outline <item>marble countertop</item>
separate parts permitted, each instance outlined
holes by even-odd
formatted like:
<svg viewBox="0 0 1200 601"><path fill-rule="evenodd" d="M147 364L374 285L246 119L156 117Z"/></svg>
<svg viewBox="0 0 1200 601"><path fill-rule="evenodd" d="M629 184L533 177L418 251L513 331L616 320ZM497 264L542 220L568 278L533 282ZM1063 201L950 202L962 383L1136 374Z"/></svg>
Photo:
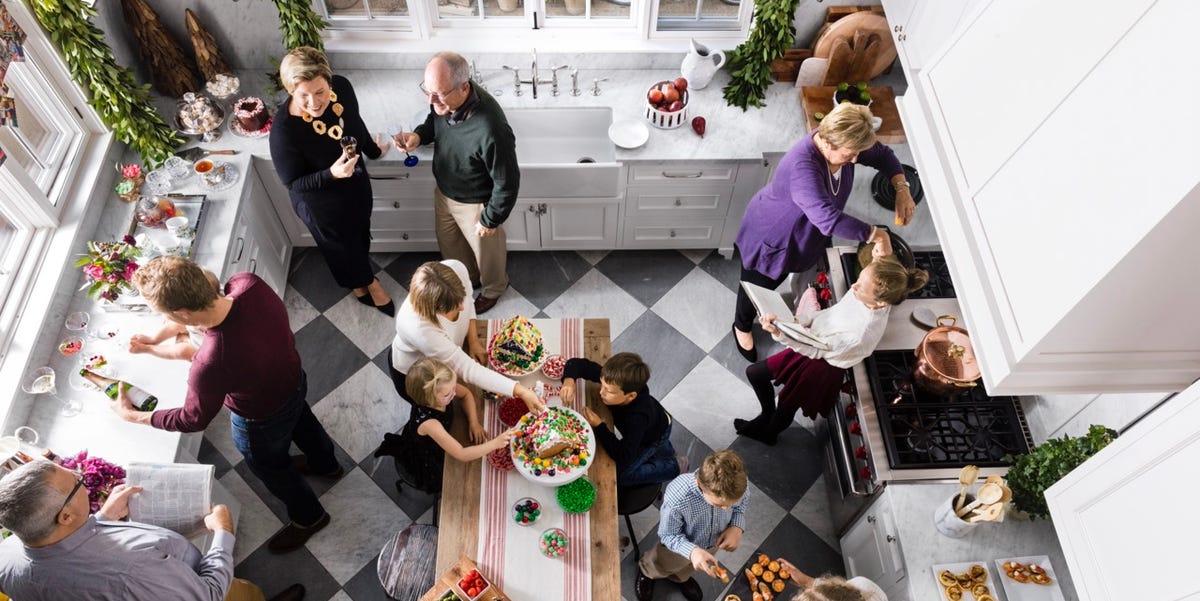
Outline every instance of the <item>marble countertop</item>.
<svg viewBox="0 0 1200 601"><path fill-rule="evenodd" d="M941 587L935 582L932 565L965 562L984 562L991 572L997 588L1003 588L998 578L1006 577L996 571L994 559L1038 555L1049 555L1060 587L1066 599L1077 599L1070 573L1052 523L1045 520L1023 522L1009 519L1002 523L982 523L962 539L949 538L938 532L933 523L933 511L946 499L958 493L959 484L916 483L889 485L886 489L890 497L909 584L910 598L916 601L943 599Z"/></svg>

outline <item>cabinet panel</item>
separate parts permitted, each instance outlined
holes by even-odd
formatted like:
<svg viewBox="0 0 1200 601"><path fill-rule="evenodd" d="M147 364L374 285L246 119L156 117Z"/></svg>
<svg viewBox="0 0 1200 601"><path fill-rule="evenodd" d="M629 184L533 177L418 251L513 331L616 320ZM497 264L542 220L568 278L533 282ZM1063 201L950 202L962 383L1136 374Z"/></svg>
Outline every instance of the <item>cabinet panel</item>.
<svg viewBox="0 0 1200 601"><path fill-rule="evenodd" d="M510 250L537 250L541 244L541 228L537 205L533 203L527 203L518 201L509 217L503 225L506 237L506 247Z"/></svg>
<svg viewBox="0 0 1200 601"><path fill-rule="evenodd" d="M720 219L725 217L729 209L729 203L733 193L733 186L681 186L669 188L665 186L630 186L626 197L630 216L636 215L646 217L657 216L684 219L701 218Z"/></svg>
<svg viewBox="0 0 1200 601"><path fill-rule="evenodd" d="M968 187L974 189L986 182L1055 108L1122 37L1155 0L1131 0L1096 10L1096 3L1085 0L1066 0L1048 3L1035 0L1012 0L991 3L926 71L936 104L935 111L942 115ZM914 19L919 14L933 18L946 12L942 3L927 2L914 11ZM1070 31L1068 51L1056 50L1065 23L1081 23ZM920 32L909 30L909 45L921 37ZM1112 116L1124 114L1128 106Z"/></svg>
<svg viewBox="0 0 1200 601"><path fill-rule="evenodd" d="M882 586L886 582L890 582L883 552L876 543L875 531L878 520L873 514L873 510L862 518L843 535L840 545L848 577L864 577Z"/></svg>
<svg viewBox="0 0 1200 601"><path fill-rule="evenodd" d="M693 181L721 181L732 182L737 178L737 162L683 162L655 161L653 162L640 162L630 166L628 183L632 184L643 183L677 183Z"/></svg>
<svg viewBox="0 0 1200 601"><path fill-rule="evenodd" d="M666 222L632 218L625 221L622 243L624 248L717 248L724 226L724 221L719 220L705 221L689 221L685 224L675 224L670 219Z"/></svg>
<svg viewBox="0 0 1200 601"><path fill-rule="evenodd" d="M419 166L414 168L388 169L382 169L383 173L379 173L380 169L372 168L371 176L372 196L377 199L392 199L396 198L415 199L423 199L432 204L436 185L431 168Z"/></svg>
<svg viewBox="0 0 1200 601"><path fill-rule="evenodd" d="M583 202L572 201L559 203L548 203L544 214L540 216L541 236L541 247L551 249L611 249L617 247L618 218L619 204L613 201L601 201Z"/></svg>
<svg viewBox="0 0 1200 601"><path fill-rule="evenodd" d="M285 290L292 246L287 234L276 215L263 185L256 176L251 175L249 179L250 197L246 200L249 204L246 208L250 222L247 234L256 244L246 269L258 275L282 297Z"/></svg>
<svg viewBox="0 0 1200 601"><path fill-rule="evenodd" d="M293 246L315 246L315 241L311 234L292 208L288 191L280 181L271 161L256 156L253 161L255 170L263 185L278 218Z"/></svg>

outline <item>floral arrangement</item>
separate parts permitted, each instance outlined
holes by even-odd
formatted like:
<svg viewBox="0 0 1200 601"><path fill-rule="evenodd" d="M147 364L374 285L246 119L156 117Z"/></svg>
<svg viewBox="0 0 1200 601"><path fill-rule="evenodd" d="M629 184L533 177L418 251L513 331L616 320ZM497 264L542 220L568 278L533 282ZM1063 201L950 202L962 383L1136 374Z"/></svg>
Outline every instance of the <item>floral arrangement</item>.
<svg viewBox="0 0 1200 601"><path fill-rule="evenodd" d="M126 234L120 242L88 242L88 253L75 262L75 267L81 267L87 279L81 289L86 289L89 297L111 301L115 301L124 291L132 289L131 276L140 267L134 260L142 255L132 236Z"/></svg>
<svg viewBox="0 0 1200 601"><path fill-rule="evenodd" d="M131 201L137 197L145 177L144 171L141 166L135 163L124 165L117 163L116 168L123 178L115 187L115 192L122 200Z"/></svg>
<svg viewBox="0 0 1200 601"><path fill-rule="evenodd" d="M115 486L123 483L127 473L123 468L98 457L90 457L85 449L76 455L64 458L60 463L63 467L77 472L82 477L83 485L87 488L89 497L90 513L96 513L103 505Z"/></svg>

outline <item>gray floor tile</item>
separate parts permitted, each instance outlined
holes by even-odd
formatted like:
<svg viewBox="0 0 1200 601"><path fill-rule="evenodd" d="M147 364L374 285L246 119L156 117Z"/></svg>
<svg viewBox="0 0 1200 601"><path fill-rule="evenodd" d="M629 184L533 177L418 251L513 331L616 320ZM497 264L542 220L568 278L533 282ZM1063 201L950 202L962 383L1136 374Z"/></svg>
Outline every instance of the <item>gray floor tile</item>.
<svg viewBox="0 0 1200 601"><path fill-rule="evenodd" d="M591 270L556 300L543 309L548 316L555 318L579 317L583 318L606 317L610 320L610 336L615 339L646 310L645 306L598 270Z"/></svg>
<svg viewBox="0 0 1200 601"><path fill-rule="evenodd" d="M639 571L632 552L627 554L622 558L620 572L621 589L623 597L627 599L636 599L634 583ZM658 580L655 586L653 600L658 601L686 601L676 584L665 580ZM695 576L704 593L703 599L707 601L720 601L722 592L727 586L719 581L702 574ZM641 552L645 554L655 547L659 540L655 529L638 542Z"/></svg>
<svg viewBox="0 0 1200 601"><path fill-rule="evenodd" d="M308 302L300 292L290 285L285 288L284 301L288 313L290 326L294 333L306 325L313 319L320 315L320 312Z"/></svg>
<svg viewBox="0 0 1200 601"><path fill-rule="evenodd" d="M369 358L325 317L321 315L296 333L296 345L307 374L308 388L307 401L313 406L369 362Z"/></svg>
<svg viewBox="0 0 1200 601"><path fill-rule="evenodd" d="M716 450L710 447L692 433L682 424L677 419L672 426L671 441L677 456L687 457L686 471L695 471L706 457Z"/></svg>
<svg viewBox="0 0 1200 601"><path fill-rule="evenodd" d="M739 575L743 573L759 552L767 554L772 560L779 558L785 559L809 576L818 577L825 574L845 575L841 556L836 549L829 547L817 536L793 517L789 515L782 519L770 536L754 549L744 562L737 564ZM728 593L737 594L744 599L749 598L747 581L743 576L732 582ZM793 585L789 584L782 597L777 598L788 599L799 590Z"/></svg>
<svg viewBox="0 0 1200 601"><path fill-rule="evenodd" d="M277 518L262 500L236 471L230 471L218 480L240 503L234 553L235 564L245 560L283 526L283 522Z"/></svg>
<svg viewBox="0 0 1200 601"><path fill-rule="evenodd" d="M385 457L380 461L369 454L359 465L363 472L367 474L383 493L389 497L412 521L428 524L432 524L432 517L422 518L433 506L437 500L437 496L424 493L409 486L403 486L398 489L396 485L398 478L392 457Z"/></svg>
<svg viewBox="0 0 1200 601"><path fill-rule="evenodd" d="M314 413L332 438L347 452L354 463L360 462L382 442L384 433L398 431L408 419L411 406L399 397L389 376L384 374L374 363L369 363L328 395L313 408Z"/></svg>
<svg viewBox="0 0 1200 601"><path fill-rule="evenodd" d="M287 587L298 582L304 585L307 591L305 598L316 600L330 598L339 591L340 585L306 547L286 554L279 555L270 553L264 544L235 567L235 576L249 580L259 586L268 598L277 594Z"/></svg>
<svg viewBox="0 0 1200 601"><path fill-rule="evenodd" d="M529 317L533 316L539 312L538 308L527 300L517 289L510 286L502 295L494 307L478 317L482 319L507 319L517 315Z"/></svg>
<svg viewBox="0 0 1200 601"><path fill-rule="evenodd" d="M591 269L592 265L574 251L544 251L540 252L509 252L507 269L510 280L510 286L520 292L523 297L540 309L557 298Z"/></svg>
<svg viewBox="0 0 1200 601"><path fill-rule="evenodd" d="M197 458L198 463L214 466L214 477L219 479L234 467L205 435L201 440L199 451Z"/></svg>
<svg viewBox="0 0 1200 601"><path fill-rule="evenodd" d="M348 594L352 601L390 601L389 597L378 580L377 558L370 561L352 578L344 586L344 592Z"/></svg>
<svg viewBox="0 0 1200 601"><path fill-rule="evenodd" d="M673 414L677 423L681 423L710 447L717 450L727 448L737 437L732 424L732 416L756 412L759 406L748 384L717 365L714 361L706 357L662 400L664 407Z"/></svg>
<svg viewBox="0 0 1200 601"><path fill-rule="evenodd" d="M441 260L441 255L436 252L407 252L400 254L384 268L385 272L398 283L407 288L413 274L418 266L426 262Z"/></svg>
<svg viewBox="0 0 1200 601"><path fill-rule="evenodd" d="M824 477L815 480L800 500L789 512L794 517L815 534L832 549L839 549L840 545L832 520Z"/></svg>
<svg viewBox="0 0 1200 601"><path fill-rule="evenodd" d="M234 470L257 495L260 499L281 522L285 524L289 522L285 505L270 492L258 477L254 475L246 462L242 461L234 467ZM336 480L320 477L307 477L307 481L318 498L335 484ZM338 447L335 440L335 454L340 465L348 471L352 468L354 463L345 451ZM292 454L297 455L301 453L292 445Z"/></svg>
<svg viewBox="0 0 1200 601"><path fill-rule="evenodd" d="M729 447L740 455L746 463L749 479L781 507L791 508L799 501L816 480L821 479L824 459L824 449L822 443L809 431L799 426L792 426L781 434L776 445L770 446L749 438L739 436Z"/></svg>
<svg viewBox="0 0 1200 601"><path fill-rule="evenodd" d="M640 250L612 252L597 264L596 268L624 290L646 306L652 306L684 277L690 272L694 265L691 261L675 250Z"/></svg>
<svg viewBox="0 0 1200 601"><path fill-rule="evenodd" d="M204 431L204 440L211 444L231 466L235 466L244 459L237 449L232 439L230 416L230 411L223 406Z"/></svg>
<svg viewBox="0 0 1200 601"><path fill-rule="evenodd" d="M288 281L317 311L324 311L336 304L350 291L338 285L319 251L314 247L298 249L293 254ZM378 266L372 261L372 272L380 271Z"/></svg>
<svg viewBox="0 0 1200 601"><path fill-rule="evenodd" d="M714 252L699 263L700 268L720 282L730 290L736 293L739 285L741 264L739 255L735 253L732 259L726 259L719 254Z"/></svg>
<svg viewBox="0 0 1200 601"><path fill-rule="evenodd" d="M726 322L734 312L735 296L715 279L699 268L694 268L654 304L651 309L705 352L710 351L727 332Z"/></svg>
<svg viewBox="0 0 1200 601"><path fill-rule="evenodd" d="M729 319L729 323L724 325L725 333L708 354L709 358L723 367L736 377L745 381L745 369L750 363L743 358L736 348L735 338L732 332L732 314ZM758 352L758 360L764 360L771 355L785 348L782 344L776 342L764 331L760 327L755 327L752 332Z"/></svg>
<svg viewBox="0 0 1200 601"><path fill-rule="evenodd" d="M322 314L342 334L353 343L368 357L374 356L390 345L395 335L395 319L379 311L363 305L352 294L348 294Z"/></svg>
<svg viewBox="0 0 1200 601"><path fill-rule="evenodd" d="M576 253L590 264L594 266L606 257L611 252L607 250L577 250Z"/></svg>
<svg viewBox="0 0 1200 601"><path fill-rule="evenodd" d="M650 367L651 373L649 388L652 395L661 400L704 358L704 352L655 313L646 311L618 337L612 342L612 353L631 352L639 354Z"/></svg>
<svg viewBox="0 0 1200 601"><path fill-rule="evenodd" d="M384 543L398 531L412 522L360 469L355 468L347 473L337 484L320 497L333 519L329 527L314 535L306 546L337 581L344 584L377 556Z"/></svg>
<svg viewBox="0 0 1200 601"><path fill-rule="evenodd" d="M746 494L748 498L746 509L746 530L742 538L740 546L735 551L718 553L718 559L727 566L735 566L740 565L771 535L782 520L789 517L786 510L773 501L751 481L748 485Z"/></svg>
<svg viewBox="0 0 1200 601"><path fill-rule="evenodd" d="M695 264L698 265L711 255L716 253L715 251L710 249L683 249L676 252L678 252L690 260Z"/></svg>

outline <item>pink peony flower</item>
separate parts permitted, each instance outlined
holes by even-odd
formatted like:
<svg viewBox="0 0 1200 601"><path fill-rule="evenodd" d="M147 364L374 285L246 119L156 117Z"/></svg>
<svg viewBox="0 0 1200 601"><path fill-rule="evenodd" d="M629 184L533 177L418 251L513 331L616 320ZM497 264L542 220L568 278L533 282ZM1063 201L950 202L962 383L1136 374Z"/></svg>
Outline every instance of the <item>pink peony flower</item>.
<svg viewBox="0 0 1200 601"><path fill-rule="evenodd" d="M130 164L122 167L121 170L122 176L129 179L135 179L141 175L141 167L137 164Z"/></svg>
<svg viewBox="0 0 1200 601"><path fill-rule="evenodd" d="M100 294L100 298L111 302L115 302L118 298L118 294L113 290L109 289L101 292Z"/></svg>
<svg viewBox="0 0 1200 601"><path fill-rule="evenodd" d="M99 280L104 278L104 271L102 266L94 264L86 266L83 270L86 276L93 280Z"/></svg>
<svg viewBox="0 0 1200 601"><path fill-rule="evenodd" d="M126 264L124 272L124 280L131 280L133 274L140 266L135 262L131 261Z"/></svg>
<svg viewBox="0 0 1200 601"><path fill-rule="evenodd" d="M136 240L132 235L127 234L123 236L122 241L126 244L130 246L136 246Z"/></svg>

